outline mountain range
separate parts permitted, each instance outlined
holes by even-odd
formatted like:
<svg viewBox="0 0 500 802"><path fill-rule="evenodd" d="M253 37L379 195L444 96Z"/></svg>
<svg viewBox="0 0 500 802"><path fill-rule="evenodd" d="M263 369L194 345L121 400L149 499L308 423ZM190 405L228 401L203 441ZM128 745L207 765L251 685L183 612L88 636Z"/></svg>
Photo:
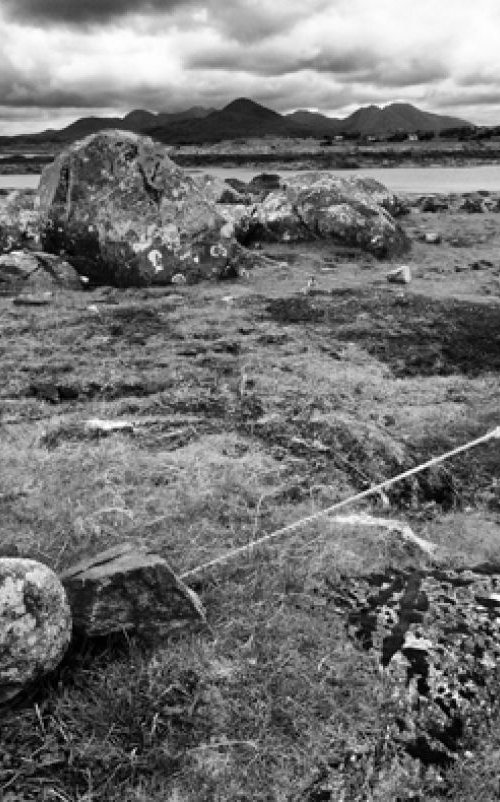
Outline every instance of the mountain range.
<svg viewBox="0 0 500 802"><path fill-rule="evenodd" d="M195 106L184 111L173 113L154 113L139 109L132 111L123 117L91 117L81 118L61 130L50 129L36 134L26 134L13 137L0 137L0 146L12 143L23 144L66 144L106 128L115 128L147 134L160 141L172 144L214 142L229 139L270 136L286 137L365 136L386 136L396 133L439 132L452 128L473 126L464 120L423 111L408 103L394 103L381 108L373 105L360 108L345 119L333 118L315 112L299 111L282 115L249 99L238 98L220 110Z"/></svg>

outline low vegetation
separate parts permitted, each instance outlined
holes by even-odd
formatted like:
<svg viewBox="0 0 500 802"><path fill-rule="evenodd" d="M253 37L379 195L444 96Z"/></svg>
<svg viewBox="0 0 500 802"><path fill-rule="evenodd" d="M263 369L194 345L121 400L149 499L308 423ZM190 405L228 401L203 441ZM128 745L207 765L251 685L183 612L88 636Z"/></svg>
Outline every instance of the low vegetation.
<svg viewBox="0 0 500 802"><path fill-rule="evenodd" d="M77 559L126 540L147 542L180 573L498 426L500 318L494 266L479 275L455 272L455 259L467 259L467 251L416 244L413 258L414 283L404 288L388 285L381 264L318 247L270 248L268 255L277 262L237 282L156 290L101 290L56 296L52 305L31 311L0 298L1 429L0 512L2 547L40 558L59 571ZM252 555L192 578L208 612L209 629L163 643L132 639L75 645L57 674L1 715L0 799L76 802L221 802L463 800L488 801L498 797L498 720L464 744L464 756L447 770L426 769L400 749L390 736L394 718L391 684L372 655L347 638L343 618L314 593L316 578L387 567L394 558L379 541L348 535L339 524L325 518ZM390 514L410 521L414 531L438 544L440 559L459 565L500 556L497 537L500 512L498 446L493 442L389 491ZM98 439L82 426L91 417L134 421L136 431ZM494 239L480 247L491 256ZM382 502L375 498L370 506L380 513ZM408 222L417 229L423 217Z"/></svg>

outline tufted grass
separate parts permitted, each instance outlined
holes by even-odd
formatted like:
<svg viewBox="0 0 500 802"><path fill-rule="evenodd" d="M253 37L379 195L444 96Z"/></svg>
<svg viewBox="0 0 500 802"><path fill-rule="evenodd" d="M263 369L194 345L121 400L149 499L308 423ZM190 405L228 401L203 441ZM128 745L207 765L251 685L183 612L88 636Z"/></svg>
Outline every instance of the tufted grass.
<svg viewBox="0 0 500 802"><path fill-rule="evenodd" d="M107 291L58 297L52 307L29 314L0 298L0 365L5 379L0 392L0 546L42 559L56 570L122 541L146 542L181 572L319 509L498 425L498 375L496 362L474 371L429 374L431 333L437 308L430 302L423 374L400 375L401 342L391 351L394 321L387 320L387 352L374 342L384 336L381 316L395 299L390 288L377 307L382 268L340 267L332 274L319 273L322 254L315 251L308 263L302 254L290 267L257 271L245 282L161 291ZM70 653L58 673L1 716L0 800L203 802L322 800L493 799L496 740L487 730L461 767L440 778L427 775L387 737L394 718L391 688L372 657L347 639L342 618L318 602L311 590L311 577L376 569L401 558L380 541L321 520L278 543L192 581L207 608L209 631L153 644L133 639L81 646ZM438 544L440 558L450 562L474 562L498 556L498 448L492 444L389 493L389 511L376 499L365 507L371 512L408 519L416 532ZM83 423L91 416L134 421L136 432L101 439L88 436ZM420 345L416 332L427 307L419 300L406 307L415 355ZM351 338L347 337L342 310L331 290L349 290ZM319 295L305 296L301 291L311 270L318 270ZM275 299L285 300L280 308L304 312L296 321L277 319ZM378 287L370 310L364 285L369 281Z"/></svg>

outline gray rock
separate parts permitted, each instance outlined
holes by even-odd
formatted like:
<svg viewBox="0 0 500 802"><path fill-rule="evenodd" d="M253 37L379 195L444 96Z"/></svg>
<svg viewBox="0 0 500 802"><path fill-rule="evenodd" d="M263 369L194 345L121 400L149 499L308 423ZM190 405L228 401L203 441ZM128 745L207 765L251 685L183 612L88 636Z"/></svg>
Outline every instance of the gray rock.
<svg viewBox="0 0 500 802"><path fill-rule="evenodd" d="M441 244L442 240L441 234L437 232L425 232L423 238L426 244Z"/></svg>
<svg viewBox="0 0 500 802"><path fill-rule="evenodd" d="M461 206L459 210L466 212L470 214L481 214L485 212L484 199L479 195L471 195L473 196L466 197Z"/></svg>
<svg viewBox="0 0 500 802"><path fill-rule="evenodd" d="M435 213L448 210L449 208L449 200L445 196L437 195L431 195L420 199L419 205L422 212Z"/></svg>
<svg viewBox="0 0 500 802"><path fill-rule="evenodd" d="M67 570L61 577L67 592L72 611L75 631L90 636L99 636L126 631L131 632L165 634L184 626L204 623L205 617L201 603L195 593L179 580L166 561L146 548L125 544L106 551Z"/></svg>
<svg viewBox="0 0 500 802"><path fill-rule="evenodd" d="M28 243L36 243L38 236L38 214L35 208L35 196L32 190L20 191L11 191L6 197L1 199L0 206L0 253L7 253L14 249L24 248Z"/></svg>
<svg viewBox="0 0 500 802"><path fill-rule="evenodd" d="M396 208L394 196L382 185L372 180L354 177L344 178L325 173L312 172L299 174L287 180L286 185L270 194L251 211L234 222L237 239L244 245L260 240L287 242L309 241L316 239L329 239L344 245L356 247L382 257L404 252L410 248L409 240L387 209Z"/></svg>
<svg viewBox="0 0 500 802"><path fill-rule="evenodd" d="M404 284L409 284L412 278L411 274L411 270L410 266L406 265L402 265L389 272L386 277L389 283Z"/></svg>
<svg viewBox="0 0 500 802"><path fill-rule="evenodd" d="M40 235L44 250L62 255L81 273L100 283L108 283L118 286L143 286L169 284L173 275L181 272L190 283L202 278L219 277L230 263L235 242L225 221L218 212L214 200L217 195L220 182L192 177L168 158L168 149L148 138L122 131L104 131L86 138L65 150L42 173L39 191Z"/></svg>
<svg viewBox="0 0 500 802"><path fill-rule="evenodd" d="M58 666L70 641L72 624L70 610L64 589L58 578L48 567L37 561L13 557L0 557L0 703L10 700L29 685Z"/></svg>
<svg viewBox="0 0 500 802"><path fill-rule="evenodd" d="M68 289L78 291L82 289L82 283L77 272L70 264L60 257L37 251L16 250L0 256L0 289L5 290L39 290Z"/></svg>

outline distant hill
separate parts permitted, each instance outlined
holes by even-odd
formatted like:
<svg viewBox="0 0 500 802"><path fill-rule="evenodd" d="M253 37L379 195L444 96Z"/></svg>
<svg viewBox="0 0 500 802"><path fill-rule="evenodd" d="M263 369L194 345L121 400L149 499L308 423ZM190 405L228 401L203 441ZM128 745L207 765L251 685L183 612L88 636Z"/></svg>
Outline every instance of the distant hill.
<svg viewBox="0 0 500 802"><path fill-rule="evenodd" d="M133 131L137 133L144 133L158 127L159 128L188 120L199 120L215 111L214 109L194 106L183 111L177 112L162 112L157 114L141 109L133 110L123 117L98 117L94 116L81 118L62 129L50 129L34 134L26 134L8 137L0 136L0 145L5 145L10 142L31 144L42 143L69 143L99 131L111 128Z"/></svg>
<svg viewBox="0 0 500 802"><path fill-rule="evenodd" d="M343 121L337 118L331 118L321 114L307 111L300 110L287 115L286 116L287 121L295 128L309 133L309 135L318 136L326 136L336 134L340 132Z"/></svg>
<svg viewBox="0 0 500 802"><path fill-rule="evenodd" d="M359 109L341 122L341 130L346 133L358 133L362 135L385 135L398 132L410 133L420 131L433 131L437 132L452 128L471 125L467 122L455 117L444 116L423 111L410 104L402 103L394 103L382 108L373 105Z"/></svg>
<svg viewBox="0 0 500 802"><path fill-rule="evenodd" d="M235 100L219 111L214 111L198 121L186 120L164 126L158 126L151 129L148 133L159 140L168 143L183 142L187 143L212 142L228 139L237 139L270 135L281 136L290 136L290 127L285 117L251 100L244 98Z"/></svg>
<svg viewBox="0 0 500 802"><path fill-rule="evenodd" d="M59 144L72 142L103 129L116 128L147 134L165 143L198 143L266 136L293 137L320 137L337 135L386 136L394 133L439 132L451 128L473 126L464 120L423 111L410 104L394 103L382 108L374 105L361 108L345 119L332 118L318 113L303 111L282 115L249 99L239 97L220 110L209 109L195 106L180 112L164 112L156 114L140 109L133 110L123 117L109 118L92 117L82 118L61 130L49 130L36 134L13 137L0 137L0 146L13 142L20 144Z"/></svg>

